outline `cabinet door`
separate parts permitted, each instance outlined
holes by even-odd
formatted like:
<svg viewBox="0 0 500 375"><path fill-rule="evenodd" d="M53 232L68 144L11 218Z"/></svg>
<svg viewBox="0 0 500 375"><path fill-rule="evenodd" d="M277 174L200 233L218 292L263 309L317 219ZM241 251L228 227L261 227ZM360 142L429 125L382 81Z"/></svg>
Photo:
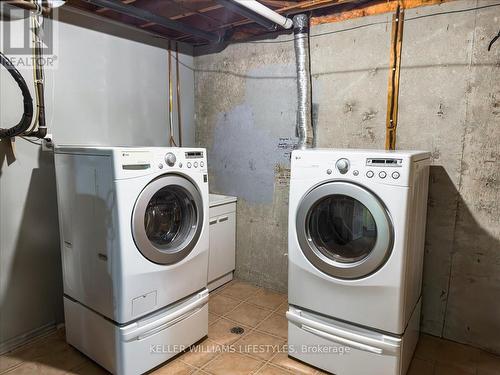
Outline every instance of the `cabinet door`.
<svg viewBox="0 0 500 375"><path fill-rule="evenodd" d="M208 282L210 282L234 270L235 266L235 245L236 219L235 212L232 212L210 219L210 240L209 259Z"/></svg>

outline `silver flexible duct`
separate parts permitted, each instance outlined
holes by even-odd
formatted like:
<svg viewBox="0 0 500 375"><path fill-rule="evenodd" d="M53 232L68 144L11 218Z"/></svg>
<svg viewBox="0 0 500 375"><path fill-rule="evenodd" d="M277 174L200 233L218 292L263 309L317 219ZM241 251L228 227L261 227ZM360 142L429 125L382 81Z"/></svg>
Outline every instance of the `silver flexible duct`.
<svg viewBox="0 0 500 375"><path fill-rule="evenodd" d="M309 46L309 20L307 15L300 14L293 17L294 33L294 43L296 58L297 80L298 103L297 122L298 148L302 149L313 147L313 134L311 110L311 92L310 69Z"/></svg>

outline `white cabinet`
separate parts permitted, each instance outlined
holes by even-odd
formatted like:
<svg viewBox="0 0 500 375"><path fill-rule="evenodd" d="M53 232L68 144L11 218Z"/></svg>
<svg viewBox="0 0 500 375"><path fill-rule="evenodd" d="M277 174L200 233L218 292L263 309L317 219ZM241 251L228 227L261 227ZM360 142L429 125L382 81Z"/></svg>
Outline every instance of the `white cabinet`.
<svg viewBox="0 0 500 375"><path fill-rule="evenodd" d="M210 220L209 235L210 241L208 275L208 289L212 290L232 280L235 267L236 226L236 197L232 197L213 194L210 194Z"/></svg>

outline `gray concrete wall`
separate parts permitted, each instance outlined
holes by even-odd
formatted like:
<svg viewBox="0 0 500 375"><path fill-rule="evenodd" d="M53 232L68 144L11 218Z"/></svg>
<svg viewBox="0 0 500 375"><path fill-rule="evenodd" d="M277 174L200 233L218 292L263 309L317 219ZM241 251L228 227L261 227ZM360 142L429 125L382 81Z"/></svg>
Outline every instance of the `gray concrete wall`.
<svg viewBox="0 0 500 375"><path fill-rule="evenodd" d="M461 1L441 6L417 9L407 12L403 45L398 145L403 148L414 147L431 149L434 159L431 176L423 291L424 295L423 326L427 332L479 346L500 353L500 300L494 297L500 291L500 188L500 119L498 107L500 80L500 49L497 44L489 53L487 48L490 41L500 28L499 7L500 1ZM482 9L449 14L439 14L478 7Z"/></svg>
<svg viewBox="0 0 500 375"><path fill-rule="evenodd" d="M221 192L238 196L237 265L237 276L246 279L281 290L286 290L287 278L286 247L287 243L287 208L288 190L286 174L289 170L288 145L293 145L295 134L294 126L296 115L296 80L293 44L289 42L281 43L262 43L254 44L232 45L219 54L195 58L196 70L195 76L196 136L199 144L208 147L209 169L209 181L212 192ZM279 40L287 40L290 36L284 36Z"/></svg>
<svg viewBox="0 0 500 375"><path fill-rule="evenodd" d="M149 36L142 36L143 43L118 37L128 30L74 14L66 14L65 19L87 27L106 27L106 33L63 22L59 23L58 69L46 71L46 93L47 123L55 142L61 144L167 146L169 135L167 113L168 94L167 53L164 48L147 44L159 44ZM62 288L54 165L52 153L40 151L40 147L16 137L14 154L5 140L0 142L0 300L1 307L0 324L0 349L17 342L27 335L62 321ZM22 100L17 87L4 68L0 68L0 123L4 126L18 122L22 110ZM185 145L194 145L193 71L183 66L181 70L182 102ZM32 70L21 70L28 84L32 88ZM184 53L180 60L191 67L194 57Z"/></svg>
<svg viewBox="0 0 500 375"><path fill-rule="evenodd" d="M490 53L485 49L500 27L499 0L468 0L406 11L403 47L397 146L401 149L430 149L433 156L431 175L423 291L424 299L422 329L426 332L500 352L500 303L497 297L500 286L500 227L499 222L500 136L499 115L500 45L495 45ZM237 243L237 276L284 291L287 281L287 150L294 141L295 106L296 102L293 43L287 35L277 39L232 45L219 53L195 57L196 141L208 148L211 191L239 196ZM311 57L313 80L313 97L319 147L384 148L391 15L380 15L312 28Z"/></svg>

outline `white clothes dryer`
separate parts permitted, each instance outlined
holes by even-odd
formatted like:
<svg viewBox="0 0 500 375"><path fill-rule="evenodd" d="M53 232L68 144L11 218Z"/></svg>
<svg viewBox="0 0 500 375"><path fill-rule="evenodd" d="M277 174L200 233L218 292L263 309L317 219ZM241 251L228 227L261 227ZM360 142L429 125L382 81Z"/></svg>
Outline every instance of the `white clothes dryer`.
<svg viewBox="0 0 500 375"><path fill-rule="evenodd" d="M349 355L322 355L299 351L291 355L338 375L376 375L403 374L409 364L418 336L423 257L429 171L429 152L399 151L312 149L293 151L292 156L289 209L289 310L287 314L289 322L289 344L300 348L304 345L322 345L345 346L352 349Z"/></svg>

